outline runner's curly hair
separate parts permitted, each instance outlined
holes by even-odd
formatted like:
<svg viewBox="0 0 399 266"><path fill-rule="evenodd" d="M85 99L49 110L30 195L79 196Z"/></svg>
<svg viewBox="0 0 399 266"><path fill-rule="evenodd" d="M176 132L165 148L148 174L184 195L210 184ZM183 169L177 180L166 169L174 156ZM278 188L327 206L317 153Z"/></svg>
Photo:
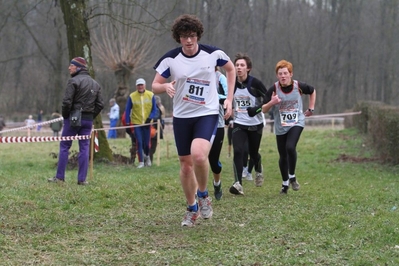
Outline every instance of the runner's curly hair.
<svg viewBox="0 0 399 266"><path fill-rule="evenodd" d="M182 35L186 35L190 34L194 32L197 34L197 40L199 41L201 38L204 31L204 28L202 23L195 15L185 14L184 14L175 19L174 23L171 30L172 31L172 35L174 39L177 43L180 43L180 38Z"/></svg>

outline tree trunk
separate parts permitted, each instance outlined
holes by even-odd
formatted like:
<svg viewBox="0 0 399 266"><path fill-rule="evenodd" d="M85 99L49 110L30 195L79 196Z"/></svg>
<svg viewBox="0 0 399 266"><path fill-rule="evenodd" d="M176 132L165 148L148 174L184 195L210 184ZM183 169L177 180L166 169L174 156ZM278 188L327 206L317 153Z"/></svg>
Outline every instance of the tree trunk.
<svg viewBox="0 0 399 266"><path fill-rule="evenodd" d="M115 92L114 98L115 98L117 104L119 105L120 109L120 115L119 117L121 118L126 106L127 98L128 98L130 94L129 83L129 79L130 79L133 67L129 64L124 62L118 64L116 69L114 73L117 81L118 86ZM126 130L124 129L119 129L121 130L117 130L117 137L120 138L125 138L126 136ZM120 118L118 124L120 126L122 125L121 120Z"/></svg>
<svg viewBox="0 0 399 266"><path fill-rule="evenodd" d="M90 35L87 22L88 18L88 14L86 8L85 0L61 0L60 2L62 11L64 15L64 20L67 30L68 49L70 58L73 58L78 56L83 57L86 59L90 74L94 79L94 69L92 64L91 47ZM112 152L106 137L105 131L99 131L98 137L99 145L99 152L95 153L95 158L105 158L111 161L113 160ZM94 121L94 128L103 128L102 118L99 114Z"/></svg>

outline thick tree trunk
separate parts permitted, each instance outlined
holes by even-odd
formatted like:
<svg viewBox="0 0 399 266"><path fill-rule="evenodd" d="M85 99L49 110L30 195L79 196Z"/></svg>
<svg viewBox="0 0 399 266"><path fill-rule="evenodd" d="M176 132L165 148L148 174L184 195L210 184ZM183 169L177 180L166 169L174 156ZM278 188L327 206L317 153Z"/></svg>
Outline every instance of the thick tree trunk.
<svg viewBox="0 0 399 266"><path fill-rule="evenodd" d="M124 112L127 100L130 94L129 83L129 81L133 67L125 63L119 63L117 68L114 73L117 81L118 86L115 92L115 93L114 97L116 101L120 108L120 117L122 117L123 112ZM120 138L124 138L126 137L126 133L125 129L120 129L122 130L117 130L117 137ZM121 125L121 118L119 121L119 125Z"/></svg>
<svg viewBox="0 0 399 266"><path fill-rule="evenodd" d="M89 73L93 78L95 77L92 64L91 47L90 35L87 22L88 16L86 5L84 0L61 0L60 2L62 11L64 15L64 20L67 30L67 35L69 55L71 59L78 56L84 57L87 61ZM99 131L98 138L100 151L95 154L95 158L106 158L112 161L113 159L112 152L106 137L105 131ZM94 121L94 128L104 128L100 114Z"/></svg>

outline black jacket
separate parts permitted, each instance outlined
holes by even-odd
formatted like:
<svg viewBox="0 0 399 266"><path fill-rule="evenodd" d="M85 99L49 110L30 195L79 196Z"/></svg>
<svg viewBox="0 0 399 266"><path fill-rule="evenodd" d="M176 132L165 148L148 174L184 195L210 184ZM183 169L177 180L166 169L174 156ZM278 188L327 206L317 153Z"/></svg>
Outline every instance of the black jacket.
<svg viewBox="0 0 399 266"><path fill-rule="evenodd" d="M87 70L81 70L68 80L67 86L63 100L62 105L62 115L64 119L68 119L71 111L82 108L82 119L91 120L95 118L101 111L104 107L104 103L101 94L101 87L95 80L91 78Z"/></svg>

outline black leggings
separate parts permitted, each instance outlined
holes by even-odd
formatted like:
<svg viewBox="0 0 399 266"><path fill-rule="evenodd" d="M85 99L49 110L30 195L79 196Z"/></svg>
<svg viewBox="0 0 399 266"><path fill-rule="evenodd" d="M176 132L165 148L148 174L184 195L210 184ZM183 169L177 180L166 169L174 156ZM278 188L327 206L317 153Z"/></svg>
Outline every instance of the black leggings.
<svg viewBox="0 0 399 266"><path fill-rule="evenodd" d="M287 181L289 178L288 174L295 174L296 164L297 160L297 156L296 147L304 127L294 126L287 133L283 135L276 135L277 148L280 156L279 161L279 166L281 175L283 181Z"/></svg>
<svg viewBox="0 0 399 266"><path fill-rule="evenodd" d="M235 181L239 181L240 184L242 184L243 163L246 147L248 144L248 152L251 159L254 164L255 170L257 172L262 172L261 157L259 153L259 149L262 137L263 129L263 124L256 126L250 128L250 130L246 127L247 129L239 127L235 123L232 136L234 153L234 160L233 158L234 165L234 169ZM255 127L255 130L251 129Z"/></svg>
<svg viewBox="0 0 399 266"><path fill-rule="evenodd" d="M219 159L223 144L225 131L224 128L217 128L216 134L212 144L212 146L208 156L208 158L212 172L216 174L220 173L222 169L222 165Z"/></svg>
<svg viewBox="0 0 399 266"><path fill-rule="evenodd" d="M246 148L244 152L243 159L243 167L248 167L248 172L251 173L254 166L253 162L251 158L249 158L249 150L248 141L246 141L246 145L245 143Z"/></svg>

